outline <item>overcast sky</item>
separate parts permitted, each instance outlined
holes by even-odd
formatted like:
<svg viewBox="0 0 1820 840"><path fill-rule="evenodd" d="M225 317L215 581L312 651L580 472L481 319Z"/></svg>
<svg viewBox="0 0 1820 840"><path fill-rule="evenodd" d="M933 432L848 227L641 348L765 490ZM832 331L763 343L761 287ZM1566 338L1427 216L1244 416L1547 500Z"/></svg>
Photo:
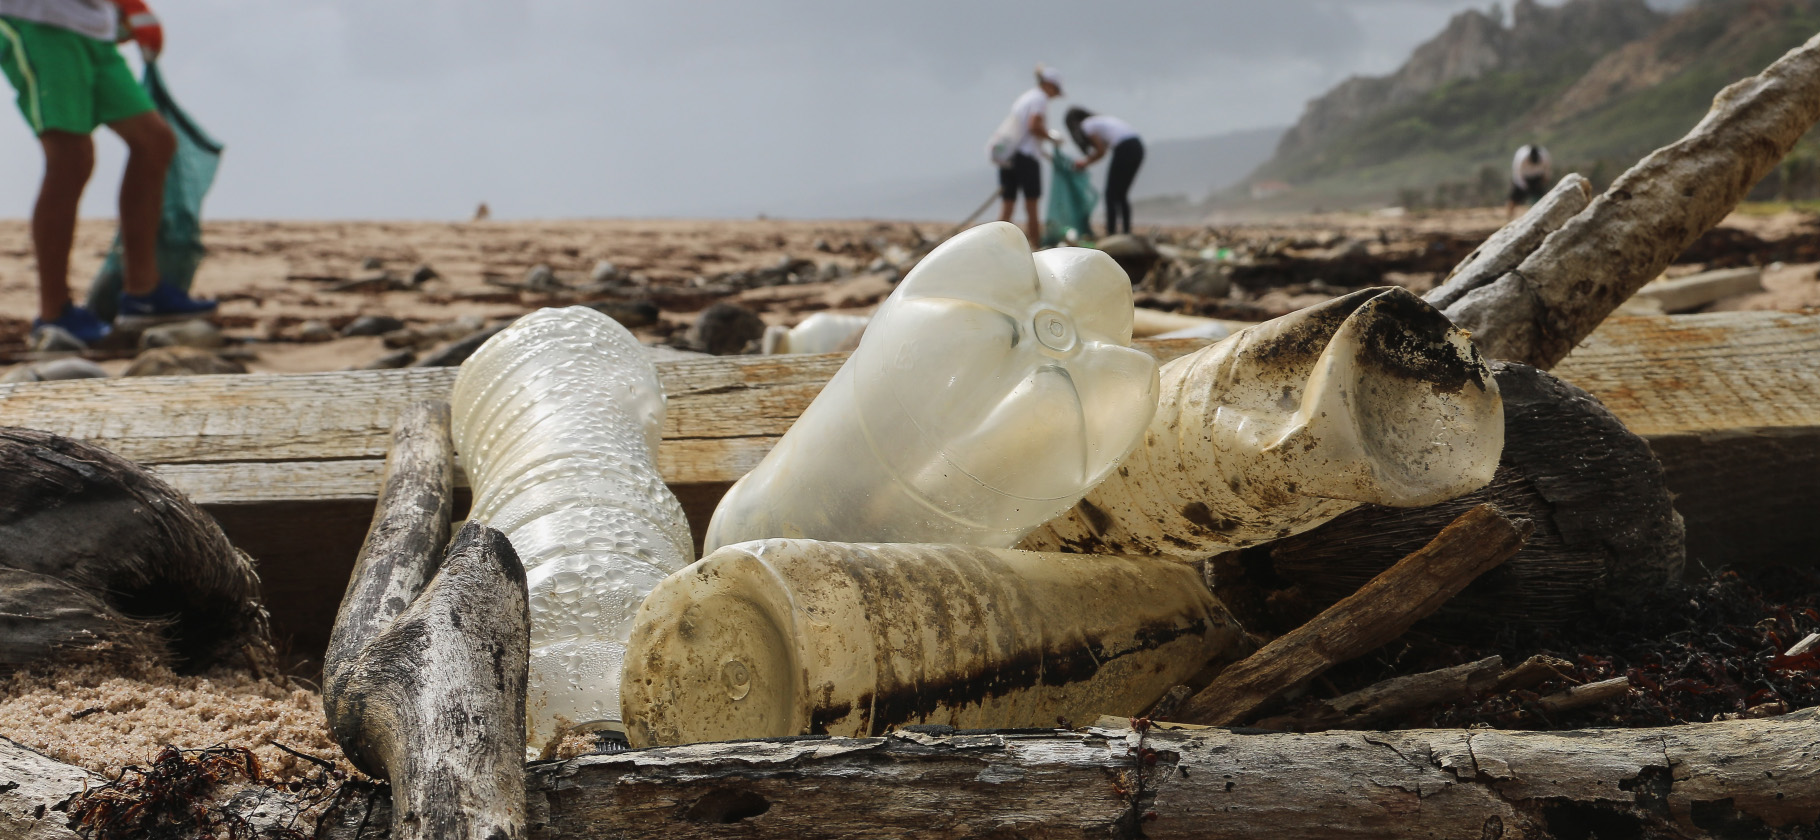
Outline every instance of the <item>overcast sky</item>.
<svg viewBox="0 0 1820 840"><path fill-rule="evenodd" d="M991 182L983 144L1040 60L1063 70L1070 102L1125 117L1150 139L1190 137L1293 122L1306 101L1349 75L1388 73L1459 10L1491 3L1456 0L1056 0L1018 4L985 0L694 2L565 0L152 0L166 27L165 79L188 111L229 147L206 211L213 218L465 218L485 199L497 218L640 216L749 216L777 203L845 188L981 168L982 185ZM28 216L42 164L36 143L15 111L0 119L0 216ZM122 152L116 137L98 138L100 164L84 203L84 214L111 216Z"/></svg>

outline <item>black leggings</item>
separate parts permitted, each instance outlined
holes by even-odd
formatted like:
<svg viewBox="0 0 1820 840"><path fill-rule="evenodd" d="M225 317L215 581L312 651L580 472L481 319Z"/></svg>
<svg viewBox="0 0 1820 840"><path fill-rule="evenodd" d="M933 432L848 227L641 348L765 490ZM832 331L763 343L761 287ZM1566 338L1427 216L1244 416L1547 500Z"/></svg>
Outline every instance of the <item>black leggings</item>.
<svg viewBox="0 0 1820 840"><path fill-rule="evenodd" d="M1107 234L1131 233L1131 207L1128 195L1145 155L1145 148L1140 138L1132 137L1119 143L1112 150L1104 194L1106 203Z"/></svg>

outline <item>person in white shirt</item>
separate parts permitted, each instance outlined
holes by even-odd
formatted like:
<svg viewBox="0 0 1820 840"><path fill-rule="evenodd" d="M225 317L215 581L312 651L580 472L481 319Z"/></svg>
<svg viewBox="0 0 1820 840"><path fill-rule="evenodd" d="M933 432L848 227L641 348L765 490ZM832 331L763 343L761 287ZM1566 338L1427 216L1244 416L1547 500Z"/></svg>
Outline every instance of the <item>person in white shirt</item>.
<svg viewBox="0 0 1820 840"><path fill-rule="evenodd" d="M1080 107L1072 107L1065 115L1065 124L1070 134L1086 156L1075 164L1077 170L1083 170L1110 154L1110 161L1104 191L1108 235L1131 232L1131 207L1128 193L1145 156L1145 147L1138 133L1125 121L1109 115L1099 115Z"/></svg>
<svg viewBox="0 0 1820 840"><path fill-rule="evenodd" d="M1518 149L1512 163L1511 188L1507 204L1507 218L1513 218L1519 206L1537 201L1545 194L1550 179L1552 162L1546 150L1538 144L1528 144Z"/></svg>
<svg viewBox="0 0 1820 840"><path fill-rule="evenodd" d="M1027 235L1034 248L1041 238L1038 203L1042 193L1041 170L1038 159L1041 153L1041 143L1049 137L1046 113L1050 99L1063 95L1061 75L1055 68L1038 65L1036 72L1036 86L1019 96L989 143L989 156L998 167L1001 203L1000 221L1012 221L1018 195L1023 195L1027 221Z"/></svg>

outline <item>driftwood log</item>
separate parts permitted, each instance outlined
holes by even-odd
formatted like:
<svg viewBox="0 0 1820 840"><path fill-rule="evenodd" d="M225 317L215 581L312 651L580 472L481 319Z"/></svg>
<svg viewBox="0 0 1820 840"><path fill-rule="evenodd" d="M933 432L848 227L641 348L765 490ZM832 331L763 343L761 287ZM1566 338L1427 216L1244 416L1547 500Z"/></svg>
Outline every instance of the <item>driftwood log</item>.
<svg viewBox="0 0 1820 840"><path fill-rule="evenodd" d="M1820 820L1820 712L1807 710L1776 718L1630 730L1614 729L1545 732L1462 730L1285 734L1214 729L926 734L905 732L874 738L718 743L613 753L531 765L525 772L530 818L526 837L543 840L604 837L679 840L765 836L811 839L868 837L991 838L1149 837L1294 838L1673 838L1810 836ZM92 776L0 740L0 832L30 840L74 840L62 810ZM392 812L386 791L348 788L319 823L317 840L380 840ZM266 795L264 810L285 813L279 802Z"/></svg>
<svg viewBox="0 0 1820 840"><path fill-rule="evenodd" d="M0 428L0 672L52 657L62 663L94 658L151 656L192 672L222 663L260 670L270 667L273 656L253 562L233 547L214 520L172 487L135 464L92 445L29 429Z"/></svg>
<svg viewBox="0 0 1820 840"><path fill-rule="evenodd" d="M1428 541L1464 512L1484 503L1535 523L1535 530L1520 552L1446 604L1426 626L1454 637L1481 640L1506 625L1559 626L1593 604L1596 597L1631 601L1646 598L1680 576L1685 556L1683 525L1652 449L1588 393L1527 365L1500 362L1492 365L1505 404L1505 446L1496 477L1490 486L1447 503L1416 509L1361 507L1304 534L1214 559L1210 569L1216 591L1255 629L1286 630L1341 598Z"/></svg>
<svg viewBox="0 0 1820 840"><path fill-rule="evenodd" d="M509 543L497 532L473 522L464 527L438 566L436 561L450 527L453 450L446 402L413 404L399 419L385 484L370 532L349 584L324 663L324 705L331 728L349 757L366 772L389 779L396 806L390 814L391 837L511 840L526 836L523 761L529 628L525 573Z"/></svg>
<svg viewBox="0 0 1820 840"><path fill-rule="evenodd" d="M1689 244L1725 218L1747 194L1820 120L1820 36L1816 36L1757 75L1729 86L1716 96L1711 111L1686 137L1645 157L1584 210L1566 221L1505 274L1467 270L1429 296L1457 324L1472 332L1486 356L1553 368L1623 302L1663 271ZM1499 244L1505 255L1496 260L1471 260L1501 266L1532 237L1511 235ZM1544 227L1559 216L1550 212L1532 224ZM1563 182L1554 192L1558 195L1578 189Z"/></svg>
<svg viewBox="0 0 1820 840"><path fill-rule="evenodd" d="M1281 636L1243 660L1222 670L1209 686L1189 701L1174 720L1219 725L1238 723L1295 685L1394 640L1478 577L1519 551L1532 526L1514 523L1487 504L1471 509L1440 531L1434 539L1305 624Z"/></svg>

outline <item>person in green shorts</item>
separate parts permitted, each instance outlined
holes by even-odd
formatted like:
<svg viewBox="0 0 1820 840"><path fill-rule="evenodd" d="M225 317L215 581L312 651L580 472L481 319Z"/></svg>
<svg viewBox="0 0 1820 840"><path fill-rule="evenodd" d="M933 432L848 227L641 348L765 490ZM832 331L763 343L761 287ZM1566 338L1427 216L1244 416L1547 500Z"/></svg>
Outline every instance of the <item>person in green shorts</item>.
<svg viewBox="0 0 1820 840"><path fill-rule="evenodd" d="M175 137L117 50L115 41L130 38L138 43L147 61L154 61L162 45L162 27L141 0L0 0L0 68L14 87L20 112L40 141L45 157L44 176L33 212L32 235L39 275L40 311L32 330L55 325L87 344L106 337L111 327L71 300L67 276L79 202L94 165L93 130L105 124L126 143L129 154L119 196L119 215L125 277L119 319L124 327L213 312L215 302L194 300L180 288L160 282L156 261L156 243L166 172L175 150Z"/></svg>

